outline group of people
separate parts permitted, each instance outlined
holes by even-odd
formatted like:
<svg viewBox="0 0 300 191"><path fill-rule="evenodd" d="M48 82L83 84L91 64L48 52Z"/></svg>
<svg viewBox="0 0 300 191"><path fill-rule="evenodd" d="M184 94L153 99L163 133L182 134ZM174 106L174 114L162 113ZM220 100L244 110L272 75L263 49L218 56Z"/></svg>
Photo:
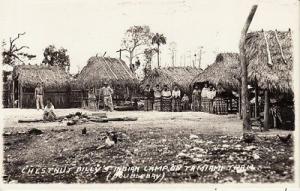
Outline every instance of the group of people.
<svg viewBox="0 0 300 191"><path fill-rule="evenodd" d="M35 89L34 98L35 96L36 106L37 110L43 109L43 120L46 121L54 121L56 120L56 116L54 112L54 106L50 98L49 97L46 101L46 106L44 106L44 90L42 84L43 83L38 83L36 88ZM107 111L113 111L113 103L112 96L114 92L112 88L110 87L109 86L107 82L104 82L104 87L101 88L99 96L103 102L104 110ZM91 89L88 94L88 105L89 107L98 108L99 106L99 101L97 105L96 96L93 90L94 89Z"/></svg>
<svg viewBox="0 0 300 191"><path fill-rule="evenodd" d="M192 102L191 106L193 111L200 111L212 113L213 109L212 104L213 106L213 100L216 96L216 91L214 87L213 86L209 86L209 88L207 84L205 84L202 90L196 85L192 93Z"/></svg>
<svg viewBox="0 0 300 191"><path fill-rule="evenodd" d="M104 86L100 89L98 97L99 97L99 99L97 103L96 95L95 90L91 88L88 93L88 108L93 110L93 109L97 110L98 109L101 102L102 100L104 110L107 111L113 111L114 109L112 95L114 94L114 90L109 86L107 82L104 82Z"/></svg>
<svg viewBox="0 0 300 191"><path fill-rule="evenodd" d="M201 111L210 113L223 114L227 114L227 106L225 101L221 93L212 86L205 85L201 90L196 84L193 91L191 97L192 99L190 104L190 97L186 94L182 95L181 91L177 85L174 86L172 90L165 84L161 89L159 83L152 89L148 83L145 88L143 93L144 99L144 111L158 111L171 112L169 111L177 112L190 110L195 111ZM35 90L35 94L36 106L38 110L43 108L43 119L46 121L52 121L56 119L56 116L54 112L54 106L49 98L45 107L43 103L44 91L41 83L39 83ZM104 110L108 111L113 111L114 108L112 96L114 92L112 88L105 82L99 93L99 99L103 102ZM96 95L92 88L88 94L88 106L96 109L99 108L100 101L97 102Z"/></svg>
<svg viewBox="0 0 300 191"><path fill-rule="evenodd" d="M158 111L162 111L167 112L171 111L175 112L179 112L183 110L188 110L189 98L185 93L181 98L181 92L179 88L175 85L173 89L174 90L170 90L168 86L164 85L162 89L161 89L159 84L156 85L155 88L151 88L149 84L147 84L143 94L144 98L144 110L147 111L153 111L151 110Z"/></svg>
<svg viewBox="0 0 300 191"><path fill-rule="evenodd" d="M193 91L191 97L192 99L190 104L190 99L186 93L181 98L181 92L179 88L175 85L171 91L168 86L165 84L161 90L158 84L155 88L151 88L149 84L147 84L144 90L144 110L147 111L155 110L156 111L171 111L175 112L191 110L194 111L199 111L218 114L227 114L227 105L222 95L221 89L216 90L211 84L208 88L208 84L205 84L201 90L196 84Z"/></svg>
<svg viewBox="0 0 300 191"><path fill-rule="evenodd" d="M227 104L223 97L223 91L221 88L215 89L211 84L208 88L208 86L206 83L202 89L202 90L196 85L192 93L192 100L191 109L194 111L201 111L210 113L221 114L227 114Z"/></svg>

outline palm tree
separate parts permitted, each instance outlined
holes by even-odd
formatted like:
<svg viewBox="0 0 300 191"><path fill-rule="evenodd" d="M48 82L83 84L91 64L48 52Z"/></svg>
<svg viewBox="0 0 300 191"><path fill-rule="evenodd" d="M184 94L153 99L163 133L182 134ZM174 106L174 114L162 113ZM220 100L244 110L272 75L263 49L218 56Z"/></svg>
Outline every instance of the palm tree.
<svg viewBox="0 0 300 191"><path fill-rule="evenodd" d="M158 61L158 68L160 67L159 62L159 55L160 51L159 48L161 44L166 44L166 37L162 34L156 33L152 38L152 44L157 44Z"/></svg>

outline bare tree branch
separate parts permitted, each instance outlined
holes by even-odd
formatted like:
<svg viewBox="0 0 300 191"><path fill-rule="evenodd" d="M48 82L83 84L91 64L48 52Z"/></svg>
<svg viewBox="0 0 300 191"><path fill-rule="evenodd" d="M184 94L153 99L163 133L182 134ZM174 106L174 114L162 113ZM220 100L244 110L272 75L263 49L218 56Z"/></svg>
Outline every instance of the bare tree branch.
<svg viewBox="0 0 300 191"><path fill-rule="evenodd" d="M26 63L19 58L19 57L14 54L10 55L14 57L23 63Z"/></svg>
<svg viewBox="0 0 300 191"><path fill-rule="evenodd" d="M28 46L27 46L22 46L19 48L17 48L11 52L21 51L20 50L24 48L30 49L29 48Z"/></svg>
<svg viewBox="0 0 300 191"><path fill-rule="evenodd" d="M20 36L27 34L24 32L22 33L18 33L18 36L12 40L10 39L12 45L18 38L19 40Z"/></svg>

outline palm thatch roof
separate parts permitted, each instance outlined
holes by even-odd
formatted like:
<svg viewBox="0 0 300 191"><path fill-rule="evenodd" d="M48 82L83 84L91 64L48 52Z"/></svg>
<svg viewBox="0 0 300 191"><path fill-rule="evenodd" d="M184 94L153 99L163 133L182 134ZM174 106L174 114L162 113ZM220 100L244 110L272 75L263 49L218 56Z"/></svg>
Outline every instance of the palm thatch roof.
<svg viewBox="0 0 300 191"><path fill-rule="evenodd" d="M82 88L88 88L93 87L98 88L102 86L104 82L110 83L113 86L117 85L133 87L138 83L137 79L131 71L124 61L115 58L105 57L100 57L96 56L89 59L87 64L82 70L78 76L76 81L78 86Z"/></svg>
<svg viewBox="0 0 300 191"><path fill-rule="evenodd" d="M162 86L166 84L169 87L174 87L172 86L177 85L180 89L185 91L189 91L190 85L195 76L202 72L202 69L200 69L192 67L168 67L166 68L156 68L151 71L145 78L142 82L141 87L141 88L145 88L145 87L148 83L151 87L155 87L158 83L161 87Z"/></svg>
<svg viewBox="0 0 300 191"><path fill-rule="evenodd" d="M207 81L211 84L216 85L214 86L220 85L225 88L236 88L239 86L240 72L239 54L235 53L219 53L216 58L215 62L211 65L206 68L203 72L198 75L193 79L192 83L207 82Z"/></svg>
<svg viewBox="0 0 300 191"><path fill-rule="evenodd" d="M292 71L293 67L292 42L292 38L291 31L274 31L259 31L248 33L246 39L246 56L249 63L248 68L248 72L249 78L252 82L257 80L258 86L262 89L267 89L273 91L273 90L283 92L292 92Z"/></svg>
<svg viewBox="0 0 300 191"><path fill-rule="evenodd" d="M69 84L70 75L64 71L64 70L57 66L34 65L33 65L18 65L14 67L13 72L13 79L17 78L22 87L31 88L36 87L39 82L42 83L45 88L64 88L68 86Z"/></svg>

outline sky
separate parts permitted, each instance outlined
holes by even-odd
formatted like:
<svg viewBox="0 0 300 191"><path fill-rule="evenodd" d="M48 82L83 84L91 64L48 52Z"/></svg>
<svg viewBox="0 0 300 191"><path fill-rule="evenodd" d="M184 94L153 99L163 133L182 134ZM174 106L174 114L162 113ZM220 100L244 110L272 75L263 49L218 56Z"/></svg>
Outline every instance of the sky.
<svg viewBox="0 0 300 191"><path fill-rule="evenodd" d="M6 40L22 32L27 32L18 42L19 45L26 45L31 48L27 51L38 56L29 63L38 65L42 61L44 48L53 43L57 48L63 47L67 49L71 63L71 74L79 71L86 65L89 58L97 54L102 55L105 51L107 56L119 58L119 54L115 53L119 48L126 29L134 25L149 25L152 32L164 34L167 38L167 44L161 47L161 66L171 66L171 57L168 44L174 41L177 45L175 66L191 66L196 58L196 66L199 66L199 47L202 47L201 68L206 67L214 62L216 54L220 52L238 52L238 44L241 31L251 8L253 4L258 4L258 8L250 27L249 31L262 30L280 30L297 29L298 13L298 0L292 0L177 0L5 0L0 0L0 40ZM152 66L157 67L156 58L153 58ZM123 55L123 59L128 63L128 59Z"/></svg>

